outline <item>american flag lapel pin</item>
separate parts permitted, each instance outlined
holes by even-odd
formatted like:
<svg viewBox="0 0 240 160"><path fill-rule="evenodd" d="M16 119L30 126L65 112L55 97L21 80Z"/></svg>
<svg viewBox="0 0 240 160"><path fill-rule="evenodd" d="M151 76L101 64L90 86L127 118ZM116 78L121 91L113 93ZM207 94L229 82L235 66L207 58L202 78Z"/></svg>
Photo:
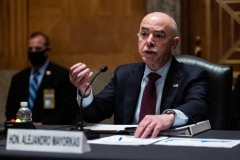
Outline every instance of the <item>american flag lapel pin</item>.
<svg viewBox="0 0 240 160"><path fill-rule="evenodd" d="M178 88L178 84L173 84L173 88Z"/></svg>

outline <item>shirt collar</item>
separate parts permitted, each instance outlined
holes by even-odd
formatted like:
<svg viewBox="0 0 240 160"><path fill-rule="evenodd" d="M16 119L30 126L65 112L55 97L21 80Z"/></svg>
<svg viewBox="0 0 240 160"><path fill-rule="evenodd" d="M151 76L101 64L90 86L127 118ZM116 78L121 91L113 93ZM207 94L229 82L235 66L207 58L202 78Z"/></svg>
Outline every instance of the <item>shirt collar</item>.
<svg viewBox="0 0 240 160"><path fill-rule="evenodd" d="M40 68L38 70L41 76L42 75L43 75L46 70L47 67L50 61L48 60L47 60L44 65ZM33 74L34 70L33 66L32 68L31 66L31 74Z"/></svg>
<svg viewBox="0 0 240 160"><path fill-rule="evenodd" d="M162 78L166 79L167 74L170 67L171 62L172 58L165 64L165 65L158 70L157 71L153 71L149 68L147 64L145 65L145 69L143 79L145 79L148 75L149 74L152 72L155 72L159 74L159 76L160 74Z"/></svg>

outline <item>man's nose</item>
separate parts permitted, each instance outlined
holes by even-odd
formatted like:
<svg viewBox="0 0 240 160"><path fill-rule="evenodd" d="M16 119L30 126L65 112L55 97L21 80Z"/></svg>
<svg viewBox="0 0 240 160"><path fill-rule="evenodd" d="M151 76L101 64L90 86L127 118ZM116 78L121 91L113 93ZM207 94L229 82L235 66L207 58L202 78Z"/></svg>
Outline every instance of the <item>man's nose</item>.
<svg viewBox="0 0 240 160"><path fill-rule="evenodd" d="M154 38L152 34L151 33L147 39L147 46L154 46L155 45Z"/></svg>
<svg viewBox="0 0 240 160"><path fill-rule="evenodd" d="M32 48L31 52L32 50L32 52L36 52L36 48Z"/></svg>

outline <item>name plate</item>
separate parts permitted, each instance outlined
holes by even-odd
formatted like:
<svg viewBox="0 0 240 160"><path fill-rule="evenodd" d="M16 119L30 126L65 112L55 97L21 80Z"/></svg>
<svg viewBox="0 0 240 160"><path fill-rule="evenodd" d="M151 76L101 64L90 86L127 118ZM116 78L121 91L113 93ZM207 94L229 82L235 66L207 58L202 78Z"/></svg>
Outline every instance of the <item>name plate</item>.
<svg viewBox="0 0 240 160"><path fill-rule="evenodd" d="M46 152L51 152L72 153L80 154L82 153L91 151L91 149L83 132L79 132L59 131L47 130L17 129L9 129L7 135L7 140L6 149L9 150L35 151Z"/></svg>

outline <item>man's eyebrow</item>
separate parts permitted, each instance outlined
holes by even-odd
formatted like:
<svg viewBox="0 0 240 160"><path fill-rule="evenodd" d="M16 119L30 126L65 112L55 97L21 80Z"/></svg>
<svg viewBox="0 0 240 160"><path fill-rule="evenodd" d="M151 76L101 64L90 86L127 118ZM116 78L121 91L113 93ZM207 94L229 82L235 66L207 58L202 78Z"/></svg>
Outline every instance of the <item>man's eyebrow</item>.
<svg viewBox="0 0 240 160"><path fill-rule="evenodd" d="M149 28L143 26L142 25L141 30L149 30Z"/></svg>
<svg viewBox="0 0 240 160"><path fill-rule="evenodd" d="M156 30L153 32L159 32L165 34L165 31L163 30ZM149 30L149 28L143 26L142 25L141 30Z"/></svg>
<svg viewBox="0 0 240 160"><path fill-rule="evenodd" d="M159 32L165 34L165 31L163 30L157 30L154 32Z"/></svg>

